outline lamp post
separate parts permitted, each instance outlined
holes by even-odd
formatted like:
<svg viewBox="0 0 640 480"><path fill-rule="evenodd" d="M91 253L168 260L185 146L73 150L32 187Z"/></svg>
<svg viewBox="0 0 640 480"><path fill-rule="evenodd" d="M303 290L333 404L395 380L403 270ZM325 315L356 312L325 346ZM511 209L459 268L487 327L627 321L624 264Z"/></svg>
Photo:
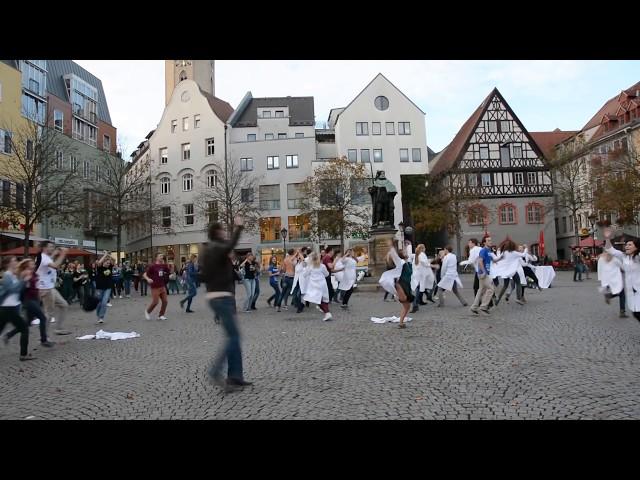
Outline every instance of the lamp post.
<svg viewBox="0 0 640 480"><path fill-rule="evenodd" d="M284 254L286 254L286 239L288 231L287 230L285 227L283 227L280 232L281 236L282 236L283 242Z"/></svg>
<svg viewBox="0 0 640 480"><path fill-rule="evenodd" d="M592 228L591 230L592 236L592 256L595 256L595 225L597 220L597 216L594 212L588 218Z"/></svg>

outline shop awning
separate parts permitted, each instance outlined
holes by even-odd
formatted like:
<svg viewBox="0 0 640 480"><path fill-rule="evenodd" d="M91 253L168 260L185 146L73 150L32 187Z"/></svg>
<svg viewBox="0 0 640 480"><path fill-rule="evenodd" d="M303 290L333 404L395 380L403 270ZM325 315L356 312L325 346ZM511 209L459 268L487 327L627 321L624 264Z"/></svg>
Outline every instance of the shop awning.
<svg viewBox="0 0 640 480"><path fill-rule="evenodd" d="M22 234L6 233L0 233L0 236L4 236L9 238L21 240L23 241L24 239L24 235ZM30 235L30 241L34 241L39 242L48 241L48 239L32 235Z"/></svg>

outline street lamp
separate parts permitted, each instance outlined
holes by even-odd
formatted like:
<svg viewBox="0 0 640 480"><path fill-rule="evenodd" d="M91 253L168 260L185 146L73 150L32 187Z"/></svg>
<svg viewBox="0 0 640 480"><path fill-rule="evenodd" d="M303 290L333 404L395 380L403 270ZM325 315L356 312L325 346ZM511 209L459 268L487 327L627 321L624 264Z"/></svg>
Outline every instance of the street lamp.
<svg viewBox="0 0 640 480"><path fill-rule="evenodd" d="M588 218L592 228L592 252L595 257L595 226L598 216L594 213L592 213Z"/></svg>
<svg viewBox="0 0 640 480"><path fill-rule="evenodd" d="M284 226L280 231L283 241L284 251L286 255L286 239L288 231L287 230Z"/></svg>

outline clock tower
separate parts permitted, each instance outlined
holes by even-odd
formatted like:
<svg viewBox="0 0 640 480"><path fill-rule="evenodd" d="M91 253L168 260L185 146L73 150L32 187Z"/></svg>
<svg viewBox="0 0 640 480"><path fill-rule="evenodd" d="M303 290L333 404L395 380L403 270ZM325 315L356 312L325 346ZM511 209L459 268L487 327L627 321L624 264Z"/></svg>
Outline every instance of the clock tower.
<svg viewBox="0 0 640 480"><path fill-rule="evenodd" d="M202 90L212 95L215 95L215 71L214 60L165 60L165 105L168 104L170 98L176 86L182 81L186 79L192 80L196 82Z"/></svg>

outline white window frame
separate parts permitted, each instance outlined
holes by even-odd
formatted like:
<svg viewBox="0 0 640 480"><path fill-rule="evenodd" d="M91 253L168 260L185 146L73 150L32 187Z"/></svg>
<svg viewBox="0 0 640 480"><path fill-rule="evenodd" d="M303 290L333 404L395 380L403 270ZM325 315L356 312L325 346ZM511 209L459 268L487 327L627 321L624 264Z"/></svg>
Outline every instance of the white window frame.
<svg viewBox="0 0 640 480"><path fill-rule="evenodd" d="M279 169L279 156L267 156L267 170L274 170Z"/></svg>
<svg viewBox="0 0 640 480"><path fill-rule="evenodd" d="M161 207L162 226L163 228L167 228L171 227L171 209L170 205L165 207ZM167 216L165 210L165 208L168 212ZM165 220L168 220L167 224L165 224Z"/></svg>
<svg viewBox="0 0 640 480"><path fill-rule="evenodd" d="M174 134L176 132L177 128L177 119L175 119L171 121L171 133Z"/></svg>
<svg viewBox="0 0 640 480"><path fill-rule="evenodd" d="M257 136L254 132L253 134L247 134L247 142L255 142L257 140ZM253 137L252 139L250 138Z"/></svg>
<svg viewBox="0 0 640 480"><path fill-rule="evenodd" d="M299 167L299 163L298 156L297 154L293 154L289 155L286 155L286 168L297 168Z"/></svg>
<svg viewBox="0 0 640 480"><path fill-rule="evenodd" d="M530 185L537 185L537 172L527 172L527 184Z"/></svg>
<svg viewBox="0 0 640 480"><path fill-rule="evenodd" d="M369 149L362 149L360 150L360 154L361 162L364 163L371 163L371 153ZM365 161L365 157L363 154L364 152L368 152L366 154L367 159Z"/></svg>
<svg viewBox="0 0 640 480"><path fill-rule="evenodd" d="M356 136L368 136L369 134L368 122L356 122Z"/></svg>
<svg viewBox="0 0 640 480"><path fill-rule="evenodd" d="M195 129L199 128L201 119L200 116L200 114L195 114L194 117L194 129Z"/></svg>
<svg viewBox="0 0 640 480"><path fill-rule="evenodd" d="M205 148L206 146L206 156L213 156L215 152L215 145L214 141L215 139L213 137L211 138L206 139Z"/></svg>
<svg viewBox="0 0 640 480"><path fill-rule="evenodd" d="M241 161L241 171L253 171L253 166L254 168L253 162L253 158L251 157L244 157L240 159Z"/></svg>
<svg viewBox="0 0 640 480"><path fill-rule="evenodd" d="M184 131L188 131L189 129L189 117L183 117L182 126L182 130Z"/></svg>
<svg viewBox="0 0 640 480"><path fill-rule="evenodd" d="M398 135L411 135L411 122L398 122Z"/></svg>
<svg viewBox="0 0 640 480"><path fill-rule="evenodd" d="M186 161L190 160L190 143L183 143L185 144L181 144L181 150L182 156L181 154L182 161Z"/></svg>
<svg viewBox="0 0 640 480"><path fill-rule="evenodd" d="M272 133L265 133L265 141L274 140L274 134Z"/></svg>
<svg viewBox="0 0 640 480"><path fill-rule="evenodd" d="M160 178L160 192L162 195L166 195L170 194L171 189L170 184L171 186L171 178L167 176L165 176Z"/></svg>
<svg viewBox="0 0 640 480"><path fill-rule="evenodd" d="M207 187L209 188L213 188L217 187L218 183L218 173L215 169L211 169L206 172L207 182Z"/></svg>
<svg viewBox="0 0 640 480"><path fill-rule="evenodd" d="M421 162L422 161L421 154L421 148L412 148L411 151L411 161L417 163ZM416 160L416 155L415 155L416 151L418 153L417 158Z"/></svg>
<svg viewBox="0 0 640 480"><path fill-rule="evenodd" d="M195 213L194 204L184 204L183 207L184 222L184 226L191 226L195 225ZM190 214L188 211L188 207L190 207ZM188 222L188 219L190 219L191 223Z"/></svg>
<svg viewBox="0 0 640 480"><path fill-rule="evenodd" d="M352 163L356 163L357 161L358 154L357 153L357 149L348 149L347 160ZM353 153L353 160L351 157Z"/></svg>
<svg viewBox="0 0 640 480"><path fill-rule="evenodd" d="M64 126L64 112L60 110L54 109L54 129L63 132ZM60 116L60 129L59 127L58 129L56 115L59 114Z"/></svg>
<svg viewBox="0 0 640 480"><path fill-rule="evenodd" d="M491 174L489 173L482 173L481 176L481 181L482 187L489 187L492 185L491 182ZM488 183L486 185L485 183L485 179L488 179Z"/></svg>
<svg viewBox="0 0 640 480"><path fill-rule="evenodd" d="M90 176L90 162L86 160L83 163L83 178L88 179Z"/></svg>
<svg viewBox="0 0 640 480"><path fill-rule="evenodd" d="M409 149L407 148L402 148L400 149L399 150L399 161L402 163L407 163L410 161L409 158ZM403 155L404 153L404 157Z"/></svg>
<svg viewBox="0 0 640 480"><path fill-rule="evenodd" d="M160 163L161 164L167 164L168 162L168 148L166 147L159 149Z"/></svg>
<svg viewBox="0 0 640 480"><path fill-rule="evenodd" d="M382 149L373 149L373 159L374 163L382 163L383 161L383 153ZM379 153L379 160L376 159L376 153Z"/></svg>
<svg viewBox="0 0 640 480"><path fill-rule="evenodd" d="M524 185L524 177L523 172L514 172L514 185L520 186Z"/></svg>
<svg viewBox="0 0 640 480"><path fill-rule="evenodd" d="M385 127L386 135L395 135L395 122L385 122Z"/></svg>
<svg viewBox="0 0 640 480"><path fill-rule="evenodd" d="M188 192L193 191L193 183L194 175L190 173L186 173L182 175L182 182L183 192Z"/></svg>
<svg viewBox="0 0 640 480"><path fill-rule="evenodd" d="M376 135L377 136L382 134L381 131L381 122L372 122L372 127L371 129L372 135ZM376 131L376 127L377 125L377 129ZM377 130L377 134L376 132Z"/></svg>

